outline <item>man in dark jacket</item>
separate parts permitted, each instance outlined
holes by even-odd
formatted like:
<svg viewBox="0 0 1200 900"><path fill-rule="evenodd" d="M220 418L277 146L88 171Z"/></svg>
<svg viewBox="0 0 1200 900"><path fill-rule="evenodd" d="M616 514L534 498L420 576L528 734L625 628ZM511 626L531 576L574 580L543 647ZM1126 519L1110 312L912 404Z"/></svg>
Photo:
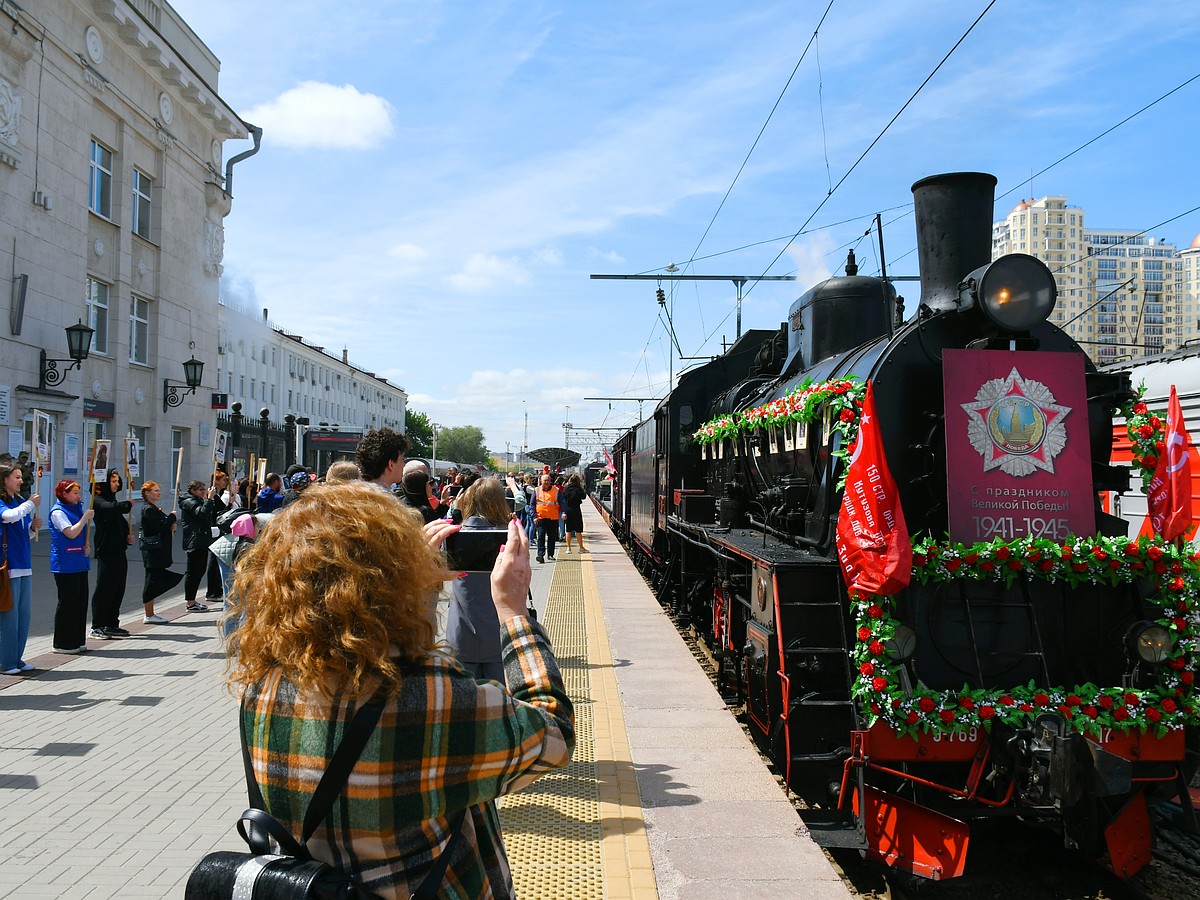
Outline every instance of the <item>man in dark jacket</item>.
<svg viewBox="0 0 1200 900"><path fill-rule="evenodd" d="M179 506L183 527L183 547L187 556L187 567L185 579L185 599L188 611L199 612L207 611L207 605L196 601L196 594L207 570L209 554L208 548L212 540L212 528L214 520L214 505L208 488L200 481L191 481L188 486L187 493L179 497Z"/></svg>

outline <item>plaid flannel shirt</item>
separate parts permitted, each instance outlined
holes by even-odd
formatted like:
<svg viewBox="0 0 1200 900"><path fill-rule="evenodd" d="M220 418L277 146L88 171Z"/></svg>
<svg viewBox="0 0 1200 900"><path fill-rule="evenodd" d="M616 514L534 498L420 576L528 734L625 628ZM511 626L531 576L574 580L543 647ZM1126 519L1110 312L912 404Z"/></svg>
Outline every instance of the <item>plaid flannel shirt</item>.
<svg viewBox="0 0 1200 900"><path fill-rule="evenodd" d="M542 627L522 616L501 623L500 635L508 692L495 682L477 682L452 659L438 655L407 670L397 694L387 701L377 726L329 816L307 844L313 856L353 875L363 887L385 898L409 898L449 840L449 821L459 809L469 809L438 895L457 900L513 897L513 886L493 800L521 788L569 761L574 745L573 709ZM299 838L304 811L356 707L348 697L300 696L295 686L279 673L245 691L245 721L252 764L268 811Z"/></svg>

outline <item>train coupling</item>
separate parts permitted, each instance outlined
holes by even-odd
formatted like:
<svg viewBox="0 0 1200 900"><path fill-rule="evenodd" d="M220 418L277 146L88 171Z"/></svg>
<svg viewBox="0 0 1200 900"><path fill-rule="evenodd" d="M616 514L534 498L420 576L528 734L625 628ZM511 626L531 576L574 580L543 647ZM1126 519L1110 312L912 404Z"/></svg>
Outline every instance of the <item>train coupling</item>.
<svg viewBox="0 0 1200 900"><path fill-rule="evenodd" d="M1107 751L1097 743L1070 728L1060 715L1044 714L1036 717L1029 726L1012 730L997 728L993 735L993 771L1009 769L1017 784L1016 798L1019 805L1034 807L1056 806L1061 808L1074 806L1090 796L1117 796L1129 793L1132 787L1133 767L1129 760Z"/></svg>

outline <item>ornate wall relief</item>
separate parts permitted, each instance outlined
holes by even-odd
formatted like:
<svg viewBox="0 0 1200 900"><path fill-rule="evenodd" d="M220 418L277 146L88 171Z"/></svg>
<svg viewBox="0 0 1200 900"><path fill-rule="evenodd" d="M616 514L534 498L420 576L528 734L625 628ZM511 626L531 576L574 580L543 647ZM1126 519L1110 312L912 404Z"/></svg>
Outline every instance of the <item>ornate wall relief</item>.
<svg viewBox="0 0 1200 900"><path fill-rule="evenodd" d="M8 82L0 77L0 161L16 169L20 161L19 134L22 99L20 94L16 93Z"/></svg>

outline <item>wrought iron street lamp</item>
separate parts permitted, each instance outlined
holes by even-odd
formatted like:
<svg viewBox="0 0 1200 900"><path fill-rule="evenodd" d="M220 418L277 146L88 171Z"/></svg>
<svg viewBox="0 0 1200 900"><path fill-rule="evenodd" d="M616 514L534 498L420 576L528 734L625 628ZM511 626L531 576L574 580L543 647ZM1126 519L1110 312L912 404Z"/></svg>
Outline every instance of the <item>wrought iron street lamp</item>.
<svg viewBox="0 0 1200 900"><path fill-rule="evenodd" d="M82 367L82 362L88 358L94 330L79 320L76 325L65 328L67 336L69 359L57 359L49 358L44 349L40 351L40 386L43 390L48 385L56 385L62 382L67 372ZM71 362L72 364L64 369L60 370L57 363Z"/></svg>
<svg viewBox="0 0 1200 900"><path fill-rule="evenodd" d="M182 364L185 372L185 383L181 384L177 382L173 383L168 379L164 379L164 387L163 408L164 414L170 408L178 407L183 403L184 397L195 392L201 386L204 363L193 356ZM188 388L187 392L179 390L184 387Z"/></svg>

